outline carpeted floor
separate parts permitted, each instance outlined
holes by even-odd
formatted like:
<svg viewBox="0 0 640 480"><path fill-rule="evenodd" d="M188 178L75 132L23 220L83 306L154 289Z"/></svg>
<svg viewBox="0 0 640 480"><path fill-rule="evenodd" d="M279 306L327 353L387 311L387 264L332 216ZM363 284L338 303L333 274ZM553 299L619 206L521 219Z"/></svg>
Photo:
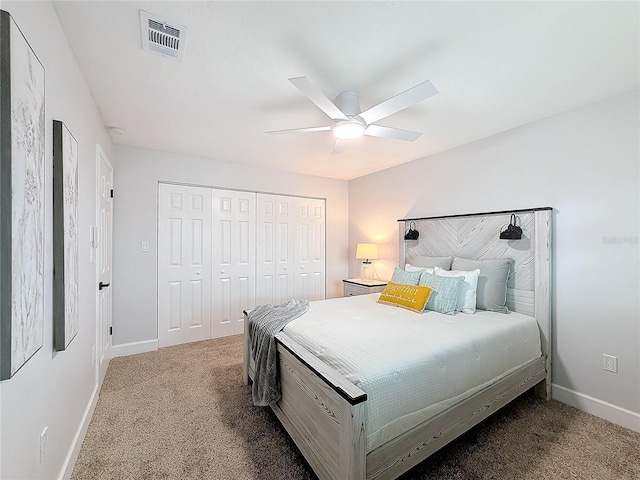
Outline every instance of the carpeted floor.
<svg viewBox="0 0 640 480"><path fill-rule="evenodd" d="M270 410L252 406L249 387L242 385L242 336L236 336L166 348L153 352L112 360L91 422L72 476L72 480L129 479L235 479L309 479L316 478ZM402 479L554 479L593 479L601 480L640 479L640 435L555 401L546 402L530 395L525 395L489 418L470 433L458 439L406 474Z"/></svg>

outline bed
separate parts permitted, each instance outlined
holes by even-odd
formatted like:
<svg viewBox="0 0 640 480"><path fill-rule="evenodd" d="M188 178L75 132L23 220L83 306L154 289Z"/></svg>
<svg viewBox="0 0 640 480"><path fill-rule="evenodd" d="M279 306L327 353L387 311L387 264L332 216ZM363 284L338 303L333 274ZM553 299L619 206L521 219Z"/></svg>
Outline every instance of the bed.
<svg viewBox="0 0 640 480"><path fill-rule="evenodd" d="M399 220L400 251L398 266L404 266L422 256L454 256L476 260L506 258L513 259L512 274L507 285L507 306L512 313L498 315L493 321L503 324L530 320L527 333L531 337L540 336L526 357L519 358L516 362L470 388L464 387L464 394L436 399L437 408L417 407L427 413L407 425L401 426L383 419L377 390L370 399L366 392L351 381L334 359L322 361L319 354L331 340L319 339L317 345L304 339L305 335L314 337L318 331L294 320L277 335L282 391L282 399L271 407L314 471L320 479L371 479L396 478L530 388L543 398L550 398L551 372L551 273L551 208L539 208L527 210ZM377 294L315 302L305 316L316 317L312 324L342 320L336 312L348 312L344 302L351 302L350 307L366 312L377 306L376 312L399 315L403 309L376 304ZM443 324L445 329L487 316L479 310L475 315L457 314L453 316L423 314L425 320ZM412 392L406 400L421 400L428 387L420 386L417 374L409 368L402 392ZM524 233L521 240L502 240L497 237L514 214ZM244 382L248 384L253 376L254 367L245 341ZM411 328L420 314L406 312L398 317L405 328ZM418 239L403 240L410 226L420 232ZM479 356L505 345L501 336L497 347L487 345ZM516 341L510 349L517 351L522 348ZM300 331L311 328L311 332Z"/></svg>

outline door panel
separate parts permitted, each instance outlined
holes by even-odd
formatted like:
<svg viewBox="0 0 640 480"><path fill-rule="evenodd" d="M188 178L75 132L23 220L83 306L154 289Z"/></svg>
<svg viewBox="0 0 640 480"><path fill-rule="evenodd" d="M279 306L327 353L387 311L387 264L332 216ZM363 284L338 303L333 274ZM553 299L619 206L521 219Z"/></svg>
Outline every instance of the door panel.
<svg viewBox="0 0 640 480"><path fill-rule="evenodd" d="M211 189L207 188L165 184L159 184L158 262L158 338L160 347L211 338Z"/></svg>
<svg viewBox="0 0 640 480"><path fill-rule="evenodd" d="M294 226L294 197L258 194L257 199L258 212L257 217L258 228L257 245L257 291L256 304L262 304L268 303L279 304L294 297Z"/></svg>
<svg viewBox="0 0 640 480"><path fill-rule="evenodd" d="M170 246L170 254L169 265L178 267L182 266L182 218L169 218L169 235L168 239Z"/></svg>
<svg viewBox="0 0 640 480"><path fill-rule="evenodd" d="M274 281L275 273L275 249L276 241L275 237L276 233L276 195L257 194L257 212L256 217L257 229L256 273L256 304L272 304L277 303L275 300L275 290L276 286Z"/></svg>
<svg viewBox="0 0 640 480"><path fill-rule="evenodd" d="M294 247L295 237L295 201L293 197L285 196L278 196L276 202L276 215L277 229L276 242L278 254L276 264L276 274L279 280L276 293L277 303L282 303L295 297L295 251Z"/></svg>
<svg viewBox="0 0 640 480"><path fill-rule="evenodd" d="M182 281L168 281L169 291L169 303L168 308L169 316L168 331L177 331L181 329L182 293Z"/></svg>
<svg viewBox="0 0 640 480"><path fill-rule="evenodd" d="M326 294L325 282L325 201L319 199L295 198L295 223L296 227L294 240L295 248L295 274L296 296L300 299L306 299L310 301L324 299Z"/></svg>
<svg viewBox="0 0 640 480"><path fill-rule="evenodd" d="M244 330L243 311L255 307L256 289L256 194L252 192L230 191L214 189L212 193L213 217L213 311L212 338L242 333Z"/></svg>

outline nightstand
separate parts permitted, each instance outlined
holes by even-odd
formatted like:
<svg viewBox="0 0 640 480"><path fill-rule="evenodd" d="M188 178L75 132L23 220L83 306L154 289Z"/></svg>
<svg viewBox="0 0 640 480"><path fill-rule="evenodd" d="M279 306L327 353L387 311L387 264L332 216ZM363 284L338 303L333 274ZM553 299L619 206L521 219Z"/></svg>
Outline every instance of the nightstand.
<svg viewBox="0 0 640 480"><path fill-rule="evenodd" d="M357 278L355 279L349 279L343 280L343 285L344 291L343 295L344 297L377 293L382 292L387 284L387 282L378 280L364 280Z"/></svg>

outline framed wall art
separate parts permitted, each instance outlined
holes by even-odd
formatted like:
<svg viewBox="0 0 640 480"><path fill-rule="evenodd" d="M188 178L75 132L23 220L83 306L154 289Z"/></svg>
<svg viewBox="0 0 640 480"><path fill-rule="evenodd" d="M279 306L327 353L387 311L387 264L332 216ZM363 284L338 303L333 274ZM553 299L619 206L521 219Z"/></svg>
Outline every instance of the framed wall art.
<svg viewBox="0 0 640 480"><path fill-rule="evenodd" d="M44 326L45 200L45 74L44 68L11 16L6 11L0 11L0 381L10 378L43 346Z"/></svg>
<svg viewBox="0 0 640 480"><path fill-rule="evenodd" d="M54 119L53 124L53 264L53 324L54 348L58 351L65 350L78 332L79 319L78 314L78 239L77 216L78 192L78 143L64 123Z"/></svg>

